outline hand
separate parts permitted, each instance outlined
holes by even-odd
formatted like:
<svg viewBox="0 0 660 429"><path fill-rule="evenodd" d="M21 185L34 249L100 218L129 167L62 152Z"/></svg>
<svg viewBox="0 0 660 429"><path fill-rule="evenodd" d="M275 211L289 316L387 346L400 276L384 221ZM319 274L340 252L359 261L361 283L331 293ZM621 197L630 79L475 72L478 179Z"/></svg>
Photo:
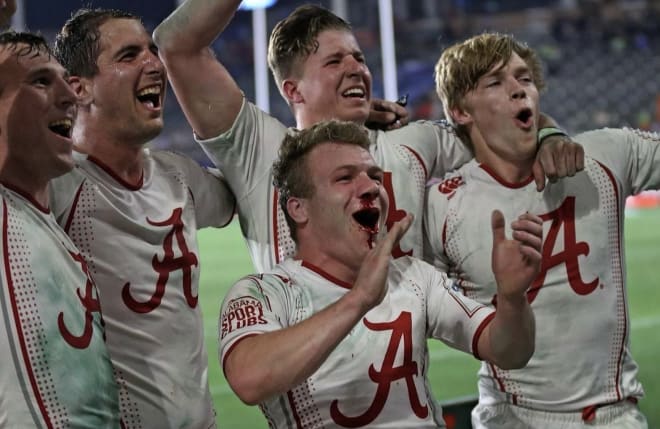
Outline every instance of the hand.
<svg viewBox="0 0 660 429"><path fill-rule="evenodd" d="M559 179L567 176L572 177L575 173L584 170L584 151L581 145L572 141L569 136L559 135L545 137L539 149L533 168L534 179L536 183L538 191L542 191L545 186L546 175L552 184Z"/></svg>
<svg viewBox="0 0 660 429"><path fill-rule="evenodd" d="M360 294L360 300L363 304L365 312L379 304L383 299L387 292L386 283L388 272L388 267L392 250L411 225L413 217L411 214L407 214L403 219L395 223L388 232L385 237L377 241L375 246L368 252L362 264L356 280L350 293Z"/></svg>
<svg viewBox="0 0 660 429"><path fill-rule="evenodd" d="M511 224L513 232L513 239L505 239L505 220L500 210L494 210L491 217L491 222L493 234L492 267L497 282L498 292L498 300L509 297L523 296L539 272L541 260L542 238L543 229L542 224L542 218L528 213L522 215Z"/></svg>
<svg viewBox="0 0 660 429"><path fill-rule="evenodd" d="M369 128L374 129L379 129L390 130L400 128L408 124L409 122L409 116L406 108L396 102L392 102L379 99L372 99L371 104L371 109L367 121L365 125Z"/></svg>
<svg viewBox="0 0 660 429"><path fill-rule="evenodd" d="M17 9L16 0L0 0L0 28L9 27L11 18Z"/></svg>

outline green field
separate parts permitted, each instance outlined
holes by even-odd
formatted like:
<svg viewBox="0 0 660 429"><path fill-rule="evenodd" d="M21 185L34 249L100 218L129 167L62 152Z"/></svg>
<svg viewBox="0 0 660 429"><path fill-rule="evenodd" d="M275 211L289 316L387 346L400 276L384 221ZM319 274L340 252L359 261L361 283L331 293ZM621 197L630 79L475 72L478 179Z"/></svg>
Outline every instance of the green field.
<svg viewBox="0 0 660 429"><path fill-rule="evenodd" d="M660 429L660 368L656 362L660 353L660 342L657 331L660 327L660 311L656 310L660 304L660 209L652 209L628 214L626 222L626 247L628 267L628 289L632 323L632 351L640 367L640 378L645 387L646 396L641 403L641 407L649 419L649 428ZM200 300L205 319L206 340L209 351L209 379L218 417L219 426L223 429L251 429L268 428L265 420L257 407L249 407L241 403L229 389L219 367L217 356L217 328L219 308L223 295L233 282L243 275L253 271L238 224L234 222L227 228L220 230L204 229L199 236L202 265ZM462 353L454 351L437 342L432 342L430 376L436 397L442 400L476 393L476 373L479 362Z"/></svg>

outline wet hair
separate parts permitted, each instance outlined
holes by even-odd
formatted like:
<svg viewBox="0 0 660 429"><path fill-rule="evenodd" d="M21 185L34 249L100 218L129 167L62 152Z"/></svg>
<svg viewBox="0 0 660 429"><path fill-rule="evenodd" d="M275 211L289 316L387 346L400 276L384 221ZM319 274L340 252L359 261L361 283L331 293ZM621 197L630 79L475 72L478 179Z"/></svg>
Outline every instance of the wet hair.
<svg viewBox="0 0 660 429"><path fill-rule="evenodd" d="M127 12L111 9L89 9L83 8L75 12L66 22L56 37L53 51L59 62L73 75L84 77L93 77L98 71L97 61L100 53L100 26L111 19L133 19L141 22L140 17Z"/></svg>
<svg viewBox="0 0 660 429"><path fill-rule="evenodd" d="M291 197L308 198L312 197L314 193L314 186L311 180L310 167L306 161L308 155L314 147L324 143L339 143L359 146L368 151L370 146L370 142L367 131L363 126L350 122L333 120L319 122L311 127L292 134L286 135L280 147L278 157L273 166L273 183L279 193L279 203L285 215L286 221L289 226L293 240L297 241L295 221L290 217L287 208L287 202Z"/></svg>
<svg viewBox="0 0 660 429"><path fill-rule="evenodd" d="M476 88L481 77L490 72L493 67L500 63L504 66L515 52L526 63L530 70L535 85L540 92L545 86L541 62L534 50L524 43L517 40L511 35L494 33L483 33L445 49L436 64L435 71L436 92L442 102L445 115L448 121L455 125L450 113L453 108L461 107L463 98L468 93ZM469 141L466 131L460 125L456 127L463 141Z"/></svg>
<svg viewBox="0 0 660 429"><path fill-rule="evenodd" d="M316 5L304 5L297 8L284 19L278 22L271 33L268 49L268 61L269 67L278 86L281 87L281 82L292 75L296 66L305 58L318 49L318 35L322 32L328 30L352 31L350 24L327 9Z"/></svg>
<svg viewBox="0 0 660 429"><path fill-rule="evenodd" d="M44 53L51 57L51 51L47 41L41 34L28 32L16 32L12 30L8 30L0 33L0 47L4 48L6 47L15 51L17 57L28 56L35 57Z"/></svg>

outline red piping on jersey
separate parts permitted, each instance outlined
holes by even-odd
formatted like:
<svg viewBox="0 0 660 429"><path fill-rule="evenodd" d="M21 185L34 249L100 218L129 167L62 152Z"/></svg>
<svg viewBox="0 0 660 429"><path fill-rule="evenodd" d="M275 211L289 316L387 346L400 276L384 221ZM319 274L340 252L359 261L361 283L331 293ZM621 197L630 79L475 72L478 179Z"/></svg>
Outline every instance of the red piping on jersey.
<svg viewBox="0 0 660 429"><path fill-rule="evenodd" d="M85 185L86 180L83 180L78 189L71 205L69 215L66 222L64 227L64 231L68 234L72 223L74 218L75 210L76 212L78 202L83 189L84 183Z"/></svg>
<svg viewBox="0 0 660 429"><path fill-rule="evenodd" d="M300 418L296 409L295 402L293 397L293 393L290 389L287 393L287 395L289 402L291 410L293 414L296 425L298 429L302 429L303 427Z"/></svg>
<svg viewBox="0 0 660 429"><path fill-rule="evenodd" d="M479 360L483 360L479 354L478 345L479 340L481 335L487 326L488 326L495 316L495 312L493 312L484 319L476 330L472 340L472 348L474 357Z"/></svg>
<svg viewBox="0 0 660 429"><path fill-rule="evenodd" d="M50 208L42 205L31 195L27 192L11 184L2 181L0 182L3 186L20 195L34 206L40 211L46 214L50 214Z"/></svg>
<svg viewBox="0 0 660 429"><path fill-rule="evenodd" d="M226 379L225 366L226 360L230 354L240 342L242 342L244 339L258 335L260 335L260 333L251 333L237 339L234 343L233 342L225 354L222 361L222 365L223 373Z"/></svg>
<svg viewBox="0 0 660 429"><path fill-rule="evenodd" d="M534 177L531 175L526 179L518 183L512 183L505 180L500 176L491 168L487 164L480 163L479 166L481 168L485 171L495 180L503 186L509 188L513 189L517 189L522 188L526 186L534 180Z"/></svg>
<svg viewBox="0 0 660 429"><path fill-rule="evenodd" d="M116 181L123 186L129 190L133 191L137 191L141 189L143 185L144 175L144 169L142 172L138 183L134 185L126 181L117 174L106 164L94 156L88 155L88 160L92 162L102 169Z"/></svg>
<svg viewBox="0 0 660 429"><path fill-rule="evenodd" d="M20 320L18 317L18 309L16 303L16 298L9 260L8 239L8 218L6 201L3 199L2 237L4 253L4 265L7 278L7 286L10 297L11 304L15 320L14 320L20 343L21 351L35 399L48 428L54 428L44 404L35 377L34 373L25 344L25 340Z"/></svg>
<svg viewBox="0 0 660 429"><path fill-rule="evenodd" d="M278 241L279 239L278 234L277 213L279 194L277 188L274 188L273 201L273 207L272 218L273 226L272 224L273 230L273 241L275 260L275 264L280 264L279 251L279 245Z"/></svg>
<svg viewBox="0 0 660 429"><path fill-rule="evenodd" d="M313 271L331 282L336 284L336 285L346 289L352 289L352 284L343 281L338 279L320 268L308 262L303 260L302 262L302 266Z"/></svg>
<svg viewBox="0 0 660 429"><path fill-rule="evenodd" d="M409 150L417 159L421 165L424 171L425 179L428 179L429 177L427 168L423 161L423 160L419 154L413 149L405 145L401 145L406 149Z"/></svg>
<svg viewBox="0 0 660 429"><path fill-rule="evenodd" d="M626 321L628 320L627 309L626 305L623 305L623 312L624 320L623 327L624 330L619 351L619 355L617 365L617 370L615 383L617 396L618 401L622 400L622 394L620 389L620 385L622 361L622 356L624 352L625 339L627 338L628 334ZM616 181L611 171L603 164L596 160L596 162L604 171L610 179L616 197L614 201L617 201L616 210L616 217L617 237L621 237L621 232L620 228L621 222L620 204L618 204L620 197ZM622 295L624 302L626 298L625 289L623 285L625 281L621 266L621 241L619 240L616 250L617 251L619 264L618 263L619 274L621 281L622 291Z"/></svg>

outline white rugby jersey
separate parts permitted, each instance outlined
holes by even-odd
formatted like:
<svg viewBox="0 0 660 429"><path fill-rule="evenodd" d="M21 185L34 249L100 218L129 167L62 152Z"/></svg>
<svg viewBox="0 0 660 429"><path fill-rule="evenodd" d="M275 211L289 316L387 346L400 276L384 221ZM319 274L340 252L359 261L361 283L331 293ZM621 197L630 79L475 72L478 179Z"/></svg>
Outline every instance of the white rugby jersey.
<svg viewBox="0 0 660 429"><path fill-rule="evenodd" d="M381 304L371 310L336 347L317 371L304 382L284 394L259 404L272 428L311 429L349 427L390 428L433 428L444 427L441 408L432 395L427 375L429 365L427 339L436 338L460 350L477 354L476 346L480 334L495 314L492 310L465 297L452 287L446 276L418 259L403 257L390 262L386 295ZM248 336L279 330L299 323L341 298L351 287L308 263L287 258L270 273L246 277L235 284L224 299L219 323L220 353L222 365L233 346Z"/></svg>
<svg viewBox="0 0 660 429"><path fill-rule="evenodd" d="M216 138L198 141L213 162L219 167L236 197L238 215L253 263L257 272L265 272L294 253L295 246L283 213L278 203L277 191L273 184L272 165L278 155L278 150L285 135L297 131L285 127L282 123L260 110L253 104L244 99L243 106L231 129ZM394 257L409 255L422 257L422 226L421 215L423 208L424 190L427 179L433 176L441 176L471 159L472 155L460 141L450 126L443 122L419 121L393 131L370 131L371 152L377 164L385 170L384 186L388 193L390 204L387 220L388 228L409 213L416 214L412 225L393 253Z"/></svg>
<svg viewBox="0 0 660 429"><path fill-rule="evenodd" d="M118 393L110 361L103 337L103 324L97 291L88 273L86 264L80 253L57 224L50 211L19 190L0 185L0 222L1 228L0 263L0 332L0 428L119 428Z"/></svg>
<svg viewBox="0 0 660 429"><path fill-rule="evenodd" d="M465 294L483 303L491 303L497 290L490 263L492 238L490 220L492 210L497 208L504 213L509 235L511 222L526 211L542 216L544 222L543 258L540 273L527 293L536 318L536 351L525 369L505 371L485 363L480 370L479 390L481 403L492 404L507 402L534 409L553 411L573 411L643 395L643 389L637 379L637 366L630 352L630 327L626 293L626 277L623 235L625 198L646 189L658 189L660 185L660 135L628 129L602 129L577 135L573 139L582 144L586 155L584 171L548 185L542 193L537 192L532 177L523 183L506 183L484 166L472 161L428 190L427 205L424 218L427 260L458 279Z"/></svg>
<svg viewBox="0 0 660 429"><path fill-rule="evenodd" d="M120 389L120 404L123 422L127 428L215 428L215 415L208 386L207 355L204 345L203 321L198 301L199 260L196 229L208 226L222 226L230 221L234 207L233 198L223 182L191 160L173 153L144 149L145 163L141 186L133 186L123 181L99 161L76 152L77 167L73 172L53 181L51 199L55 216L88 261L90 270L98 286L106 323L107 342Z"/></svg>

